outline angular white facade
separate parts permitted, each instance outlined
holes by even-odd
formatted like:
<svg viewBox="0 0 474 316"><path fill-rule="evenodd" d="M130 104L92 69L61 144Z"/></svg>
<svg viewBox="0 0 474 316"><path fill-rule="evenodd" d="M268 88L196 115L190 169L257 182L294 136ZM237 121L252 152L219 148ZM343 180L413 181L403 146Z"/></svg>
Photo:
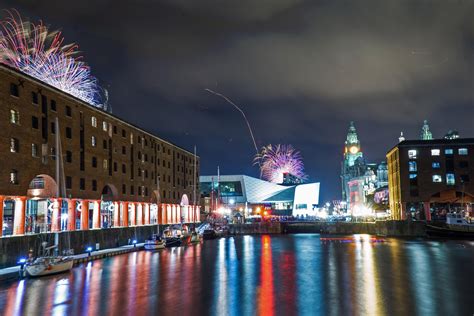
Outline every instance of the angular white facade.
<svg viewBox="0 0 474 316"><path fill-rule="evenodd" d="M255 204L260 204L280 206L285 205L287 211L292 211L289 215L298 216L314 216L316 213L316 207L319 202L319 195L320 183L315 183L301 184L289 186L281 185L244 175L221 175L219 179L215 176L200 176L200 181L201 193L205 195L210 193L205 191L213 182L215 187L218 181L220 182L221 199L224 204L228 204L242 205L246 203L250 205ZM222 186L231 187L235 190L231 192L226 191Z"/></svg>

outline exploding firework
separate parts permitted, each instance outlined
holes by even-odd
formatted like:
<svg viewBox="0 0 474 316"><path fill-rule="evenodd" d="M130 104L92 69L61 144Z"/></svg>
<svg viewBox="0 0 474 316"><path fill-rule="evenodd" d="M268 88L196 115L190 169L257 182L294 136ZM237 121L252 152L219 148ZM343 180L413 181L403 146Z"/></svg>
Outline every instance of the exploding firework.
<svg viewBox="0 0 474 316"><path fill-rule="evenodd" d="M301 155L290 145L278 145L274 146L270 144L262 148L261 153L256 156L253 163L260 165L261 175L265 180L275 183L283 183L283 174L288 173L302 179L308 178L304 172L304 167Z"/></svg>
<svg viewBox="0 0 474 316"><path fill-rule="evenodd" d="M91 76L90 69L78 56L77 45L71 44L63 45L64 39L59 31L50 32L47 27L40 22L37 25L21 19L19 13L15 11L15 15L11 12L8 17L0 22L0 62L16 69L41 81L57 88L95 106L101 107L100 100L100 89L95 78Z"/></svg>

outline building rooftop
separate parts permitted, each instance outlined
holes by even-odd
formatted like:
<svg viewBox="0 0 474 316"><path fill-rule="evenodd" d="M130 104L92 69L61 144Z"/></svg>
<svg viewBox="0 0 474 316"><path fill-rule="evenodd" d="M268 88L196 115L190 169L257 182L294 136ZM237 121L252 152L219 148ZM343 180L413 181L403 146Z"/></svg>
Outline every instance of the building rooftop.
<svg viewBox="0 0 474 316"><path fill-rule="evenodd" d="M448 139L442 138L442 139L420 140L405 140L397 144L391 148L388 152L390 152L394 149L398 147L410 147L414 146L421 147L430 147L438 145L463 145L470 144L474 145L474 138L464 138Z"/></svg>
<svg viewBox="0 0 474 316"><path fill-rule="evenodd" d="M22 77L37 84L41 85L50 90L54 92L72 100L78 103L100 113L101 114L109 117L138 130L154 138L158 139L162 142L172 146L180 149L190 154L195 155L191 152L169 141L165 140L146 130L138 126L128 122L110 112L108 112L99 107L90 104L49 84L35 78L16 69L4 64L0 63L0 68L6 71ZM195 156L199 157L198 155Z"/></svg>

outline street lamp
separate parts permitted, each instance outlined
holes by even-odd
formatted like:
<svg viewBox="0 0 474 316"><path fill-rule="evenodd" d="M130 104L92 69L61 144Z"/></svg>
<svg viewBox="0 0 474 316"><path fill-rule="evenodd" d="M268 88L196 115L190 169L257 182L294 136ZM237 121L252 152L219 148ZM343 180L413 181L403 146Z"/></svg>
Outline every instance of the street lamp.
<svg viewBox="0 0 474 316"><path fill-rule="evenodd" d="M136 247L137 241L135 238L132 242L132 243L134 247L135 249Z"/></svg>
<svg viewBox="0 0 474 316"><path fill-rule="evenodd" d="M88 257L92 256L91 255L91 251L92 253L93 248L89 246L89 247L86 248L86 252L88 253Z"/></svg>

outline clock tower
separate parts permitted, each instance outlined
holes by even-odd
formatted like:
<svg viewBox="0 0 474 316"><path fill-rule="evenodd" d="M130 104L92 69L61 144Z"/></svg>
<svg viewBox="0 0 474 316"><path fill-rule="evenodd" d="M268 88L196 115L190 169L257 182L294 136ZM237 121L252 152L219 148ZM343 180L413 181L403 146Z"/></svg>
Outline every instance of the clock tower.
<svg viewBox="0 0 474 316"><path fill-rule="evenodd" d="M350 194L348 186L348 182L352 179L362 176L365 174L367 168L364 160L357 134L354 124L351 120L345 143L344 150L344 159L341 165L341 173L342 195L342 201L346 201L348 206L349 204Z"/></svg>
<svg viewBox="0 0 474 316"><path fill-rule="evenodd" d="M360 149L360 143L358 139L357 133L353 121L351 121L350 124L347 136L345 143L344 156L344 165L345 163L349 167L353 166L357 158L362 157L363 157L363 155Z"/></svg>

